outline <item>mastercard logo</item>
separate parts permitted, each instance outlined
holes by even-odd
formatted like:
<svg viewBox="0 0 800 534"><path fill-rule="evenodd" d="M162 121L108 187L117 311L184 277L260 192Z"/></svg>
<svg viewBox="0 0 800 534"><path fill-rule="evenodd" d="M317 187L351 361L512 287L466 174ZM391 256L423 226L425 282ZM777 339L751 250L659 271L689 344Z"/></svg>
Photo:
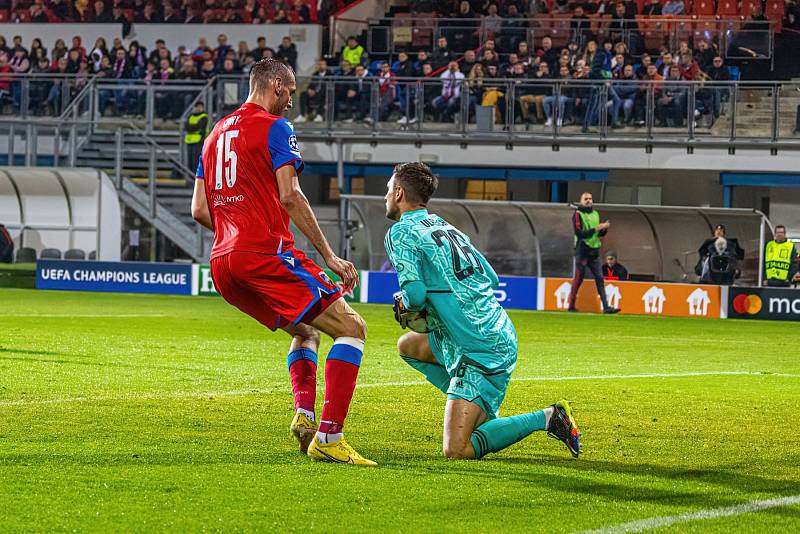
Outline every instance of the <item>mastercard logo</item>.
<svg viewBox="0 0 800 534"><path fill-rule="evenodd" d="M745 314L756 315L762 308L762 301L760 297L756 295L739 294L733 300L733 307L735 311L740 314Z"/></svg>

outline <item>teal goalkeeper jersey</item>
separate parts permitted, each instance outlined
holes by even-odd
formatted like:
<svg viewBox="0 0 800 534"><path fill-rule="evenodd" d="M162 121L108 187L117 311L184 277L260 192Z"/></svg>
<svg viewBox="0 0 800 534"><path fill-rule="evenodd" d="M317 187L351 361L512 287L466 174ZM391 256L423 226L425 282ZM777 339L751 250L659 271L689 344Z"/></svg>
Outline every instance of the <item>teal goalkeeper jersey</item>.
<svg viewBox="0 0 800 534"><path fill-rule="evenodd" d="M397 272L400 288L412 281L422 281L427 289L426 305L429 329L438 330L460 349L458 355L443 363L451 373L464 357L489 369L495 368L510 357L516 358L516 335L512 323L494 295L499 280L494 270L484 257L471 243L468 237L440 217L423 209L404 213L399 221L390 228L385 239L386 251Z"/></svg>

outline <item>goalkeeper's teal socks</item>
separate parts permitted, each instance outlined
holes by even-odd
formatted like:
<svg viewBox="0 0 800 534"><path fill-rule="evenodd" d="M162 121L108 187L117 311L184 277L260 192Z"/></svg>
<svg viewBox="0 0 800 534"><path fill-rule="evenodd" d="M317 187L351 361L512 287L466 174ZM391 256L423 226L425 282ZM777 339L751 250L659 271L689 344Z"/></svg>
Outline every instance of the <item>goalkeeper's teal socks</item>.
<svg viewBox="0 0 800 534"><path fill-rule="evenodd" d="M412 367L424 375L427 380L441 391L446 394L449 387L450 380L450 376L443 365L424 362L402 355L401 358Z"/></svg>
<svg viewBox="0 0 800 534"><path fill-rule="evenodd" d="M483 424L474 430L470 439L474 449L476 459L480 458L487 454L499 451L521 440L536 431L541 431L546 429L550 413L546 414L544 409L536 412L494 419ZM552 410L552 408L545 409Z"/></svg>

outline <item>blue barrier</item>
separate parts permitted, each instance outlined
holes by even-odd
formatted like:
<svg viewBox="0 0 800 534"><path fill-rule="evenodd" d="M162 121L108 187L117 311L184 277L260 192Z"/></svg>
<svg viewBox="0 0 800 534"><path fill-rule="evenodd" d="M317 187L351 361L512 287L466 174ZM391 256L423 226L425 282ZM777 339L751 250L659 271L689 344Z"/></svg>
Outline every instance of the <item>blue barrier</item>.
<svg viewBox="0 0 800 534"><path fill-rule="evenodd" d="M49 260L37 261L36 284L37 289L68 290L114 292L173 294L190 295L192 288L192 265L137 262L112 262Z"/></svg>
<svg viewBox="0 0 800 534"><path fill-rule="evenodd" d="M537 310L537 293L538 289L537 278L531 277L512 277L500 276L500 286L494 291L497 298L503 308ZM399 288L397 277L396 273L374 272L369 272L367 299L369 303L391 304L393 300L392 296Z"/></svg>

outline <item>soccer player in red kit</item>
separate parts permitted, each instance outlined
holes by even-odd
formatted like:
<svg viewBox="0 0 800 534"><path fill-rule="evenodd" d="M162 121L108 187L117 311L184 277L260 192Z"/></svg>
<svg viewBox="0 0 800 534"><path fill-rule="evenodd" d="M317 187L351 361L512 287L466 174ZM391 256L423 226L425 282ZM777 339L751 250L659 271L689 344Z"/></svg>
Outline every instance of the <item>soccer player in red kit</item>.
<svg viewBox="0 0 800 534"><path fill-rule="evenodd" d="M253 65L250 75L250 91L247 101L233 113L219 121L205 141L197 172L192 204L192 214L195 220L215 232L211 254L211 273L217 290L225 300L272 330L282 329L292 337L288 358L296 412L289 431L300 442L300 449L316 460L363 465L376 465L357 453L344 439L342 430L352 397L363 352L366 330L366 322L341 298L342 294L320 268L294 247L294 239L289 227L290 218L320 254L328 267L339 276L348 289L357 284L357 272L353 264L336 256L323 234L298 181L303 164L292 125L280 115L291 106L296 83L293 71L278 60L264 59ZM325 363L325 398L318 426L315 417L317 354L321 330L335 340Z"/></svg>

